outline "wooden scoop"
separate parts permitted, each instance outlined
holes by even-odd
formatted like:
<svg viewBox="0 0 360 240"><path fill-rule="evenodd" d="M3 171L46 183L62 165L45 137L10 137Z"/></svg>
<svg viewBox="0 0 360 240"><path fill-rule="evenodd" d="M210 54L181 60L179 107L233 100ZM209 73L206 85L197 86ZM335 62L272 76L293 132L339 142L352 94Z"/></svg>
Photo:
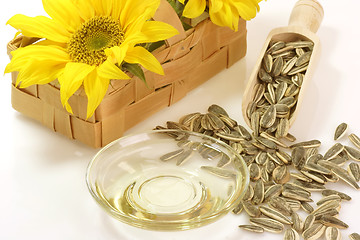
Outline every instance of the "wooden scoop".
<svg viewBox="0 0 360 240"><path fill-rule="evenodd" d="M244 119L248 126L251 127L249 118L247 116L247 107L253 100L254 94L253 90L255 84L261 82L258 78L258 73L262 65L262 61L267 49L268 49L269 44L280 41L289 42L297 41L301 40L306 41L312 41L314 45L313 49L305 75L303 79L303 82L299 92L297 102L293 113L289 120L289 125L291 126L295 119L300 105L301 105L306 89L314 70L316 60L320 53L320 44L319 39L315 34L319 27L323 17L323 7L315 0L300 0L295 4L290 17L288 26L274 29L269 33L249 80L243 96L242 105L242 111Z"/></svg>

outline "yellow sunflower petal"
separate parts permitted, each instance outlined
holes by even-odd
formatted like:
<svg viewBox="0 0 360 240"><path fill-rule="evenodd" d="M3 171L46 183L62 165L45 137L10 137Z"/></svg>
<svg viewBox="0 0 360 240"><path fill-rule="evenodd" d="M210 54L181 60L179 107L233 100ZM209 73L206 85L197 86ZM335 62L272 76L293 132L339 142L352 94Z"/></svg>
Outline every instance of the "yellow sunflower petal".
<svg viewBox="0 0 360 240"><path fill-rule="evenodd" d="M122 63L126 54L126 53L128 49L128 45L123 43L121 46L115 46L111 48L105 49L105 52L108 57L113 61L111 62L118 63Z"/></svg>
<svg viewBox="0 0 360 240"><path fill-rule="evenodd" d="M46 38L53 41L60 42L66 42L69 40L70 34L66 29L59 25L53 20L43 16L31 17L26 16L21 14L17 14L8 20L7 24L11 25L16 29L21 31L23 35L30 37Z"/></svg>
<svg viewBox="0 0 360 240"><path fill-rule="evenodd" d="M206 0L189 0L187 4L186 4L183 12L183 16L190 18L194 18L200 16L204 11L206 7Z"/></svg>
<svg viewBox="0 0 360 240"><path fill-rule="evenodd" d="M108 59L98 67L98 75L103 78L114 79L129 79L131 78L127 75L118 67L112 62L110 58Z"/></svg>
<svg viewBox="0 0 360 240"><path fill-rule="evenodd" d="M128 31L128 28L135 22L140 23L144 21L140 19L144 19L146 20L151 18L155 13L160 3L160 0L133 0L129 1L120 1L122 2L120 18L119 18L121 26L123 27L123 30Z"/></svg>
<svg viewBox="0 0 360 240"><path fill-rule="evenodd" d="M156 42L158 41L167 39L179 33L175 28L168 24L163 22L157 21L148 21L144 23L142 30L142 32L146 38L146 42Z"/></svg>
<svg viewBox="0 0 360 240"><path fill-rule="evenodd" d="M209 10L210 8L212 12L218 12L222 7L224 2L221 0L210 0L209 3Z"/></svg>
<svg viewBox="0 0 360 240"><path fill-rule="evenodd" d="M21 71L26 63L38 62L40 61L51 64L52 63L58 64L65 63L65 64L70 61L69 56L65 50L58 47L49 46L35 45L31 45L26 47L17 49L17 50L11 52L12 58L10 62L5 69L5 73L9 73L15 71Z"/></svg>
<svg viewBox="0 0 360 240"><path fill-rule="evenodd" d="M62 104L66 107L67 111L72 112L71 108L68 102L69 98L77 91L82 84L85 77L91 73L95 68L95 66L91 66L87 64L70 62L66 64L63 74L58 78L60 85L61 85L60 90L60 95Z"/></svg>
<svg viewBox="0 0 360 240"><path fill-rule="evenodd" d="M48 14L51 17L56 21L58 22L65 28L70 32L73 32L81 25L82 21L78 12L78 10L74 4L71 0L42 0L44 9Z"/></svg>
<svg viewBox="0 0 360 240"><path fill-rule="evenodd" d="M259 11L259 6L257 3L257 1L251 0L242 0L237 2L236 3L235 1L234 6L237 10L239 15L245 20L250 20L256 16L257 11Z"/></svg>
<svg viewBox="0 0 360 240"><path fill-rule="evenodd" d="M211 21L215 24L221 26L227 26L232 29L235 30L236 30L233 23L233 19L234 14L237 15L236 11L235 13L231 11L231 7L227 4L224 4L221 10L217 12L212 12L210 8L210 10L209 13Z"/></svg>
<svg viewBox="0 0 360 240"><path fill-rule="evenodd" d="M95 16L95 11L91 1L87 0L71 0L73 1L75 6L77 7L80 17L85 21Z"/></svg>
<svg viewBox="0 0 360 240"><path fill-rule="evenodd" d="M96 109L99 105L104 97L107 91L109 84L109 79L101 77L98 75L96 70L95 70L89 74L84 80L84 88L88 99L87 114L87 118L91 117L94 113Z"/></svg>
<svg viewBox="0 0 360 240"><path fill-rule="evenodd" d="M35 84L46 84L55 80L62 72L65 65L66 64L60 64L41 62L33 62L33 63L25 65L23 69L19 73L17 79L16 86L20 84L20 88L25 88Z"/></svg>
<svg viewBox="0 0 360 240"><path fill-rule="evenodd" d="M142 65L145 68L158 74L164 75L164 73L163 69L161 65L155 57L143 47L137 46L127 52L127 54L124 60L129 63L138 63Z"/></svg>

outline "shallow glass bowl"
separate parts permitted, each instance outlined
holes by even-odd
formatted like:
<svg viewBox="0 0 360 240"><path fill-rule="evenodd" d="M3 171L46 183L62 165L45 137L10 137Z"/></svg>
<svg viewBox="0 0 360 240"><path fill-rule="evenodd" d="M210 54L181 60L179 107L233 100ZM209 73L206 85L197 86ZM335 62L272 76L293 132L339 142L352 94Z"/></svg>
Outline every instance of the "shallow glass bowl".
<svg viewBox="0 0 360 240"><path fill-rule="evenodd" d="M91 194L97 202L108 214L125 223L141 228L155 230L184 230L199 227L212 222L232 210L243 196L249 183L249 174L245 162L233 149L226 144L206 135L178 130L154 130L146 132L123 137L109 144L97 153L88 166L86 177L87 184Z"/></svg>

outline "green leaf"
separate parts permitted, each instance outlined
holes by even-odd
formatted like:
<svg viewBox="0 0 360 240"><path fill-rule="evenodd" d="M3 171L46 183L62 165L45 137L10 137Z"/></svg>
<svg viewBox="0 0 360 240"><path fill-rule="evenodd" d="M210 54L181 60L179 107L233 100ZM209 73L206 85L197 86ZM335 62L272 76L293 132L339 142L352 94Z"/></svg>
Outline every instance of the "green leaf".
<svg viewBox="0 0 360 240"><path fill-rule="evenodd" d="M143 81L147 88L148 87L149 89L148 83L147 85L146 79L144 73L144 72L140 66L138 65L140 64L132 64L124 62L122 65L123 70L125 70L131 73L135 76L136 76Z"/></svg>

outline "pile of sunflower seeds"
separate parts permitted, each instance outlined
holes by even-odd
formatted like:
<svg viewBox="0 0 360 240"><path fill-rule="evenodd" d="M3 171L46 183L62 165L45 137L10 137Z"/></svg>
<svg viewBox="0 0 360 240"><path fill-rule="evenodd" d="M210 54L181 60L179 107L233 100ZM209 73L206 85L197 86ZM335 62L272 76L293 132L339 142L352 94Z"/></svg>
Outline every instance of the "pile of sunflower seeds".
<svg viewBox="0 0 360 240"><path fill-rule="evenodd" d="M261 67L258 73L258 83L254 85L253 94L253 98L247 107L246 115L250 122L256 137L262 132L266 132L273 135L278 138L287 136L289 128L289 120L292 116L296 107L299 92L311 57L313 46L313 42L309 41L300 41L288 42L278 41L270 44L264 56Z"/></svg>
<svg viewBox="0 0 360 240"><path fill-rule="evenodd" d="M359 189L360 167L358 163L360 159L360 138L353 133L349 134L348 138L354 146L346 146L340 143L336 143L323 155L319 153L320 140L313 140L295 143L296 138L289 134L282 138L274 136L265 131L257 135L255 131L251 133L229 116L223 108L217 105L211 105L206 113L192 113L182 117L178 122L168 121L165 128L157 125L156 129L178 129L202 133L216 138L228 144L240 154L245 161L249 170L251 183L240 203L233 209L233 213L238 214L245 212L249 217L249 224L239 225L240 229L256 232L263 232L284 233L284 239L289 240L303 238L309 240L315 240L325 235L326 239L331 240L342 239L340 230L350 227L338 218L342 201L350 201L351 197L344 193L326 188L326 183L342 181L355 189ZM343 139L348 128L347 123L342 123L335 129L334 140ZM206 170L215 171L219 175L229 173L218 170L231 160L223 159L218 162L217 168ZM313 205L312 192L321 192L322 198ZM360 234L354 233L348 237L353 240L360 240ZM304 220L297 212L301 209L308 214ZM347 162L347 169L343 168Z"/></svg>

